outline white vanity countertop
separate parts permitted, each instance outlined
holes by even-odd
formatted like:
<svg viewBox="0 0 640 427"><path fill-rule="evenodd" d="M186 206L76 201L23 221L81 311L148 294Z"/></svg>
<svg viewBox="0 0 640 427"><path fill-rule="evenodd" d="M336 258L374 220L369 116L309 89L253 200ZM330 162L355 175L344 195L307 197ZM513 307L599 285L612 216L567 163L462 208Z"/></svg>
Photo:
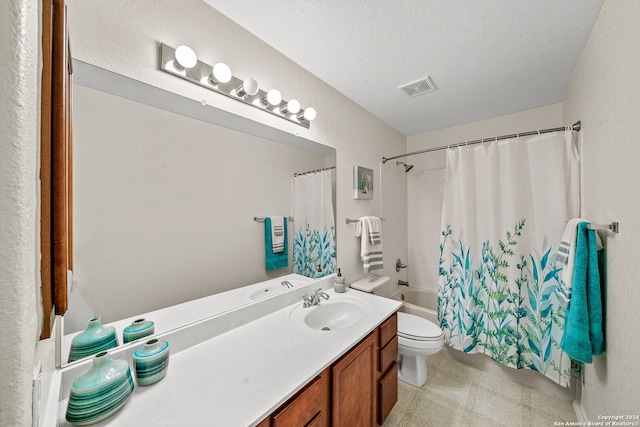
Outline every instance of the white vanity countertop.
<svg viewBox="0 0 640 427"><path fill-rule="evenodd" d="M289 318L293 310L303 303L298 302L171 356L167 376L158 383L144 387L137 385L130 399L121 410L106 420L94 425L123 426L139 425L160 426L253 426L271 413L312 379L344 354L389 316L400 308L401 302L348 289L345 294L336 294L329 289L330 300L336 301L343 296L360 298L372 307L358 323L348 328L329 331L318 331L291 322ZM67 403L66 399L58 403L60 425L68 425L64 419Z"/></svg>

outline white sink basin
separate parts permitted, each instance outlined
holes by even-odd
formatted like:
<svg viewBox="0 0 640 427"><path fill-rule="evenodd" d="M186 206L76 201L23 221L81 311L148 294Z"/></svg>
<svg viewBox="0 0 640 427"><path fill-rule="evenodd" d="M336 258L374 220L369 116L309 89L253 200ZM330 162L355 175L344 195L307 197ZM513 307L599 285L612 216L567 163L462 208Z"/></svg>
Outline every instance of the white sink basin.
<svg viewBox="0 0 640 427"><path fill-rule="evenodd" d="M345 295L336 296L334 293L329 300L323 300L317 305L311 307L305 308L301 304L293 309L290 316L290 321L295 324L302 325L308 328L320 331L330 331L348 328L358 323L371 312L371 308L369 304L356 297Z"/></svg>

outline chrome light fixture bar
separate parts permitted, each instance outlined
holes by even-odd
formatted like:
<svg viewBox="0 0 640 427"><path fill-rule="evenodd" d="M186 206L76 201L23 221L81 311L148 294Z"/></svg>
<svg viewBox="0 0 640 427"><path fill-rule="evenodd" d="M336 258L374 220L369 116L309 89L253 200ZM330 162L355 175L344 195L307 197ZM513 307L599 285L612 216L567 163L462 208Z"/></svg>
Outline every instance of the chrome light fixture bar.
<svg viewBox="0 0 640 427"><path fill-rule="evenodd" d="M266 91L260 88L258 82L251 78L243 80L233 76L230 68L225 63L218 63L212 66L197 59L196 53L190 48L184 45L174 48L161 43L160 50L160 69L171 74L211 90L302 126L308 129L310 125L310 121L314 120L317 114L315 109L311 107L302 110L299 102L294 99L287 101L283 100L279 91L275 89Z"/></svg>

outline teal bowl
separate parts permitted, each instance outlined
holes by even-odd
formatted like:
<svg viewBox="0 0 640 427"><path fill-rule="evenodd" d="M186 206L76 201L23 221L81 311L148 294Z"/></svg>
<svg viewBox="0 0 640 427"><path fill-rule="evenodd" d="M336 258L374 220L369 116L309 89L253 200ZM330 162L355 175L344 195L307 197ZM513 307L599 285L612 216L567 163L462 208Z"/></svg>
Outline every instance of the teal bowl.
<svg viewBox="0 0 640 427"><path fill-rule="evenodd" d="M66 415L66 420L70 423L78 425L86 425L96 423L105 419L112 415L122 407L129 399L134 389L134 383L128 363L124 360L112 360L107 351L99 353L94 357L92 367L74 380L71 386Z"/></svg>
<svg viewBox="0 0 640 427"><path fill-rule="evenodd" d="M123 343L131 342L148 336L153 334L155 329L154 322L142 318L136 320L132 322L132 324L124 328L123 333Z"/></svg>
<svg viewBox="0 0 640 427"><path fill-rule="evenodd" d="M133 357L136 379L139 385L143 386L150 385L159 381L164 378L168 370L169 358L169 343L165 341L161 341L156 339L151 339L135 351Z"/></svg>
<svg viewBox="0 0 640 427"><path fill-rule="evenodd" d="M103 325L99 317L94 317L88 321L87 327L84 331L77 335L72 340L68 361L69 363L110 349L118 346L118 339L116 333L115 327Z"/></svg>

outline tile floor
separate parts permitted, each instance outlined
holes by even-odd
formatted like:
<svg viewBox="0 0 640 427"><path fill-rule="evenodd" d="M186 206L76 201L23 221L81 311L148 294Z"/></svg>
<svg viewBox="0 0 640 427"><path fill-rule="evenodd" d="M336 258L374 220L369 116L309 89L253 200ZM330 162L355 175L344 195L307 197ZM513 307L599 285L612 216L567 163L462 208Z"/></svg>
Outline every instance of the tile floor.
<svg viewBox="0 0 640 427"><path fill-rule="evenodd" d="M486 427L511 426L536 427L553 426L555 421L578 421L571 402L542 392L493 374L459 362L451 358L446 350L428 358L428 381L420 388L399 381L398 401L382 427L465 426Z"/></svg>

